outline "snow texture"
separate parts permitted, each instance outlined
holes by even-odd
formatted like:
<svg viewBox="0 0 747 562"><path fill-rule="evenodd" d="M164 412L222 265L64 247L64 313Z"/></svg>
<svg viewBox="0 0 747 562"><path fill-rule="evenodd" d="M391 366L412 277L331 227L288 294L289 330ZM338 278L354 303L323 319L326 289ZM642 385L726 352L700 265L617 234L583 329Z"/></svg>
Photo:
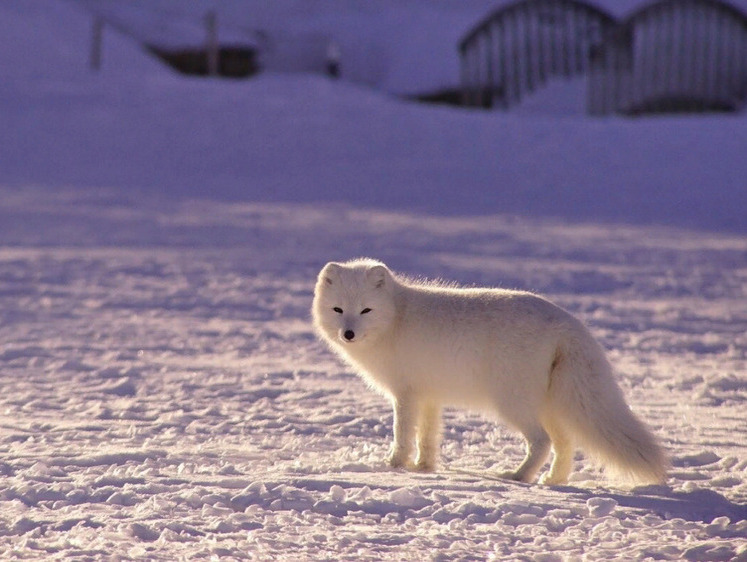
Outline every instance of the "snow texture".
<svg viewBox="0 0 747 562"><path fill-rule="evenodd" d="M0 380L0 559L502 560L604 560L608 559L747 560L747 256L745 116L603 119L522 110L508 115L418 106L351 85L309 76L271 76L243 83L178 78L143 55L124 37L109 33L105 56L130 70L89 76L85 69L87 16L74 4L50 0L0 5L0 44L9 64L0 65ZM496 477L521 460L522 441L494 420L464 411L446 410L441 466L431 475L390 470L384 462L391 436L392 411L316 339L308 317L315 275L326 261L370 254L405 274L543 292L584 320L608 350L629 403L662 440L673 462L667 485L630 489L610 480L579 455L570 486L519 485Z"/></svg>

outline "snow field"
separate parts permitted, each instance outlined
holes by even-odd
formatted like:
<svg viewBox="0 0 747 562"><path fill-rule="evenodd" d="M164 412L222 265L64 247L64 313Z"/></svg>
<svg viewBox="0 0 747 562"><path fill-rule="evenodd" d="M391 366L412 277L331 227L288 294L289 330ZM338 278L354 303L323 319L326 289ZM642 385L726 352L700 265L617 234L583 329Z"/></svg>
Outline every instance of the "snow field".
<svg viewBox="0 0 747 562"><path fill-rule="evenodd" d="M225 557L241 559L432 560L656 558L698 560L744 559L747 528L747 465L744 440L745 368L745 242L741 237L623 226L573 225L500 216L463 220L324 207L199 202L164 207L120 193L115 202L108 192L17 190L1 207L0 216L24 216L38 227L33 245L10 243L0 250L0 361L4 392L0 400L2 435L0 555L7 558L162 559ZM391 433L391 410L317 342L308 319L314 276L324 261L359 254L362 250L410 273L474 283L528 287L550 295L586 320L611 353L632 407L652 425L672 455L673 469L667 486L632 489L610 482L579 454L570 486L551 489L502 481L492 476L517 464L522 454L521 439L487 417L459 411L446 411L441 467L431 475L388 470L384 462ZM24 239L25 227L2 220L4 240Z"/></svg>

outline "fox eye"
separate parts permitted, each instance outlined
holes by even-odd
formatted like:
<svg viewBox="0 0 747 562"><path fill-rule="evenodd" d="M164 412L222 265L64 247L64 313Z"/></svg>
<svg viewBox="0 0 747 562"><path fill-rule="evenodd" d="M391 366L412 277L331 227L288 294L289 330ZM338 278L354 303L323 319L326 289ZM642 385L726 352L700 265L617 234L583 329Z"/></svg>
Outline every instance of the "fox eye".
<svg viewBox="0 0 747 562"><path fill-rule="evenodd" d="M360 314L366 314L372 311L372 309L370 308L364 308L361 312Z"/></svg>
<svg viewBox="0 0 747 562"><path fill-rule="evenodd" d="M339 307L335 307L334 306L333 311L339 314L342 314L343 312L343 310Z"/></svg>

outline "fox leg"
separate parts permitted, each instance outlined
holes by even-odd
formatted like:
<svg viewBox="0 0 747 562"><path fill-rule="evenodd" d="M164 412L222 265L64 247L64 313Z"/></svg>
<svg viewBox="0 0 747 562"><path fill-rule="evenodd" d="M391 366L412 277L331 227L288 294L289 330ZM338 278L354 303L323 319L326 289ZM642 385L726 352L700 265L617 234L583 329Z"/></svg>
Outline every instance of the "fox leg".
<svg viewBox="0 0 747 562"><path fill-rule="evenodd" d="M416 470L427 472L434 470L436 466L440 444L441 420L441 407L432 403L427 403L421 408L417 430L418 457L415 466Z"/></svg>
<svg viewBox="0 0 747 562"><path fill-rule="evenodd" d="M568 438L567 434L562 428L555 426L547 426L547 430L551 438L554 457L550 469L541 479L541 484L546 485L561 485L566 483L571 472L573 463L574 449L572 441Z"/></svg>
<svg viewBox="0 0 747 562"><path fill-rule="evenodd" d="M394 468L401 468L409 465L413 450L418 414L418 409L416 401L412 397L404 396L393 397L394 424L393 429L393 441L391 451L388 460L390 466Z"/></svg>
<svg viewBox="0 0 747 562"><path fill-rule="evenodd" d="M539 425L523 431L522 432L526 440L526 456L520 466L515 472L504 475L510 479L522 482L532 482L539 470L545 462L550 451L551 442L547 432Z"/></svg>

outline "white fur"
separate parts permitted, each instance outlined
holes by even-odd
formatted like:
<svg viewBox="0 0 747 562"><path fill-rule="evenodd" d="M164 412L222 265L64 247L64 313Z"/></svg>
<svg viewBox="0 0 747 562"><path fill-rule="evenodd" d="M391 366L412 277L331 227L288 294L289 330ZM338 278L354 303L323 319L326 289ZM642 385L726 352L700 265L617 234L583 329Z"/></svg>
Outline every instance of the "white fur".
<svg viewBox="0 0 747 562"><path fill-rule="evenodd" d="M526 437L527 456L510 478L531 483L553 447L555 457L543 483L560 484L567 482L577 444L606 466L637 482L661 482L666 478L667 461L655 438L628 408L602 349L582 323L567 312L543 298L527 292L492 289L468 289L413 282L390 272L383 263L366 259L325 265L318 277L312 310L315 327L331 348L351 364L370 385L391 399L394 411L394 439L389 461L392 467L413 467L411 459L417 442L416 470L433 470L437 462L440 439L440 415L442 406L458 406L494 412Z"/></svg>

